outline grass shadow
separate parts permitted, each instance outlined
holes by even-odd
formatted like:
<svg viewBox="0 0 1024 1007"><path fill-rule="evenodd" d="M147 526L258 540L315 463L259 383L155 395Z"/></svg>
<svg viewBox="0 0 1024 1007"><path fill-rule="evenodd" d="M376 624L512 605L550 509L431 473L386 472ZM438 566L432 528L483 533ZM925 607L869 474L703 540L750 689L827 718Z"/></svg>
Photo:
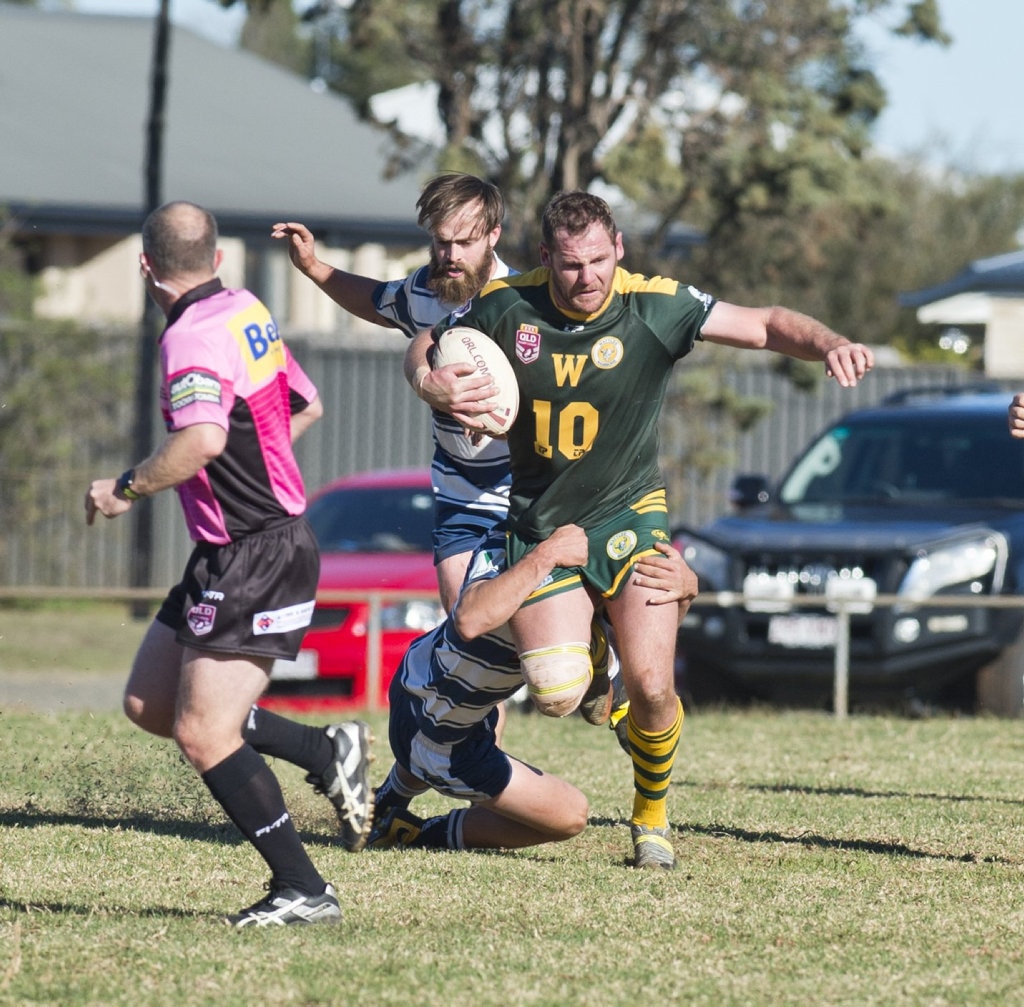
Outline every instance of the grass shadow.
<svg viewBox="0 0 1024 1007"><path fill-rule="evenodd" d="M960 863L990 863L1011 866L1021 866L1017 861L992 855L982 856L973 853L955 854L916 849L905 844L870 840L827 837L807 831L790 835L775 831L756 831L714 823L705 825L690 823L673 825L674 832L684 835L688 833L716 838L729 838L748 843L773 843L842 851ZM629 827L629 820L597 817L590 817L587 824L594 827Z"/></svg>
<svg viewBox="0 0 1024 1007"><path fill-rule="evenodd" d="M234 825L228 821L218 822L189 820L174 816L162 817L156 814L108 815L97 813L66 813L24 809L5 809L0 812L0 827L23 828L69 827L142 833L235 846L243 845L245 840ZM300 831L300 839L306 846L331 847L341 844L337 836Z"/></svg>

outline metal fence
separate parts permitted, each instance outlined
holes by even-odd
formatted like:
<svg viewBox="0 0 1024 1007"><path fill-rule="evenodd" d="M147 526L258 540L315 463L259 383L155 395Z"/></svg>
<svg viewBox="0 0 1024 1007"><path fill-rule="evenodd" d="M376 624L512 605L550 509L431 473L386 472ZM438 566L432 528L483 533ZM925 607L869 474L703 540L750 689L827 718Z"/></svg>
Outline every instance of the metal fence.
<svg viewBox="0 0 1024 1007"><path fill-rule="evenodd" d="M310 490L340 475L371 468L428 465L432 451L428 408L410 392L402 374L403 343L376 350L306 345L292 337L292 348L318 387L325 406L325 417L298 443L297 454ZM83 498L91 478L118 475L132 461L130 431L126 431L122 442L104 445L101 456L84 457L44 471L0 472L0 480L9 487L16 481L23 492L13 496L33 502L31 507L9 507L0 527L0 586L25 585L84 588L127 584L132 537L130 521L121 519L85 528ZM854 389L843 389L828 381L810 391L800 391L788 378L764 366L748 366L729 372L724 379L741 395L771 400L772 411L746 432L735 438L734 458L706 478L695 479L678 470L683 448L675 432L681 424L666 424L663 433L663 466L670 484L674 520L697 526L726 511L728 486L737 473L753 471L776 477L814 433L846 411L868 405L897 390L926 386L960 384L973 379L968 371L942 367L878 368ZM177 577L190 547L174 494L165 493L140 505L154 508L154 550L150 587L165 585Z"/></svg>
<svg viewBox="0 0 1024 1007"><path fill-rule="evenodd" d="M42 585L76 588L128 585L132 542L131 518L107 521L98 516L96 526L87 529L84 520L84 495L92 478L119 475L132 461L131 430L125 430L122 439L106 444L101 454L81 455L58 466L18 472L0 471L7 498L31 501L29 506L6 507L0 527L0 585ZM381 351L300 346L294 350L319 390L325 405L325 417L299 441L296 452L308 489L313 490L337 476L369 468L429 465L432 450L429 409L410 391L402 373L402 347ZM178 576L191 547L175 493L163 493L139 505L153 509L154 530L151 586L167 585ZM155 415L153 430L163 428Z"/></svg>

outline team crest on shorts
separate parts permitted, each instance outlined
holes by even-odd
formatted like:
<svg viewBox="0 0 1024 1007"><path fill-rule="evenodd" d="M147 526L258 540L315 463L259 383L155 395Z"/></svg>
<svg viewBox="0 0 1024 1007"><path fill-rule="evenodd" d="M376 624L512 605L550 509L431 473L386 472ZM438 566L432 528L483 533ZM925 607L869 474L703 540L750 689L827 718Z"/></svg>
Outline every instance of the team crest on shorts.
<svg viewBox="0 0 1024 1007"><path fill-rule="evenodd" d="M617 533L607 540L606 547L607 555L614 560L621 560L630 554L637 545L637 534L631 530L625 530Z"/></svg>
<svg viewBox="0 0 1024 1007"><path fill-rule="evenodd" d="M615 367L622 361L624 350L621 340L613 336L605 336L598 340L591 349L591 358L595 366L601 369L610 369Z"/></svg>
<svg viewBox="0 0 1024 1007"><path fill-rule="evenodd" d="M538 327L524 323L517 328L515 342L516 357L524 364L534 363L540 356L541 335Z"/></svg>
<svg viewBox="0 0 1024 1007"><path fill-rule="evenodd" d="M187 623L193 635L198 636L206 635L212 631L217 609L215 605L199 604L192 607L187 614Z"/></svg>

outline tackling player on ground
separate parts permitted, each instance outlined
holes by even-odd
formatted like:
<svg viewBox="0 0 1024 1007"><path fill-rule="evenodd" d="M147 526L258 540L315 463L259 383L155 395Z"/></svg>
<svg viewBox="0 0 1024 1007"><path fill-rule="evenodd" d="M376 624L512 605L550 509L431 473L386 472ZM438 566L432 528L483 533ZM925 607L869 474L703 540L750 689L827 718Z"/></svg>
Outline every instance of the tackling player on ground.
<svg viewBox="0 0 1024 1007"><path fill-rule="evenodd" d="M537 584L557 567L583 565L587 558L587 536L578 526L560 527L512 567L506 565L505 536L498 531L474 553L465 585L445 623L411 644L390 686L389 738L396 762L383 785L376 790L377 810L368 848L397 846L447 849L516 848L572 838L587 825L588 801L576 787L504 753L495 734L500 704L523 685L517 652L507 621ZM697 581L676 550L664 545L660 555L651 555L635 567L632 576L652 592L652 604L662 606L679 622L696 592ZM408 811L410 800L430 789L472 805L424 821Z"/></svg>

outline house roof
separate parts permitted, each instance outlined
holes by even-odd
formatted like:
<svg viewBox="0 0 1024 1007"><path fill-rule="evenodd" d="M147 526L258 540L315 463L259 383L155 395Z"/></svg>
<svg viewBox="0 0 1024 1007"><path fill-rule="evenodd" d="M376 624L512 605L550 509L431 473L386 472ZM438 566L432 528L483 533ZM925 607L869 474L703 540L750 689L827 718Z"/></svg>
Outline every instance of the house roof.
<svg viewBox="0 0 1024 1007"><path fill-rule="evenodd" d="M964 294L1024 295L1024 250L973 261L965 269L943 283L916 291L899 294L899 301L902 306L917 308Z"/></svg>
<svg viewBox="0 0 1024 1007"><path fill-rule="evenodd" d="M343 97L314 91L302 78L246 51L221 47L173 24L170 33L162 200L189 199L215 212L223 233L268 235L270 224L279 219L302 220L323 237L341 245L373 241L398 244L422 243L424 234L415 226L415 204L423 178L408 173L389 180L381 178L386 159L386 135L358 119ZM16 214L16 230L122 234L138 230L145 207L144 167L155 18L58 13L0 3L0 205Z"/></svg>

